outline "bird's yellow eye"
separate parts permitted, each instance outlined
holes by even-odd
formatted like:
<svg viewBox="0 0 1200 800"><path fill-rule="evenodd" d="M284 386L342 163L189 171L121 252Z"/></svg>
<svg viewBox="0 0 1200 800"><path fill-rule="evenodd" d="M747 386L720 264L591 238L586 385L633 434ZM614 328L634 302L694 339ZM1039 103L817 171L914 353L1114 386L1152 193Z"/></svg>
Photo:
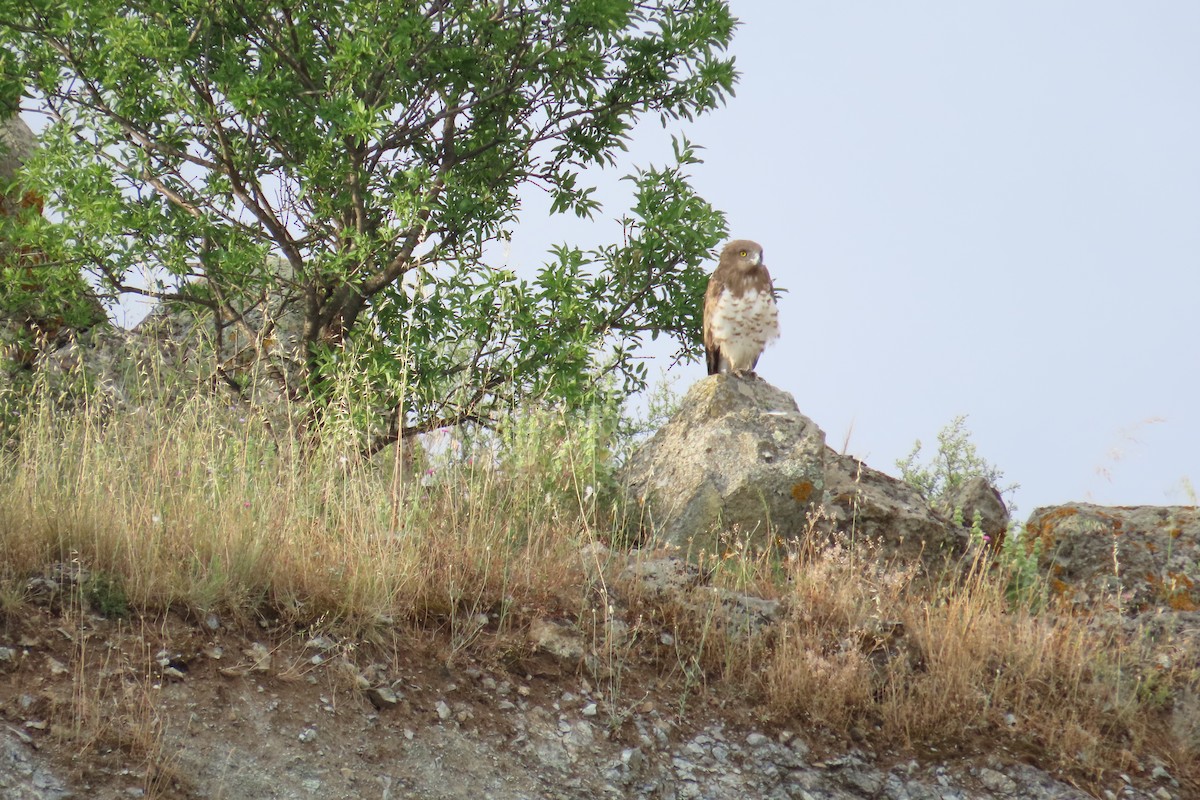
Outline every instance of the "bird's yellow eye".
<svg viewBox="0 0 1200 800"><path fill-rule="evenodd" d="M746 257L749 253L744 249L739 251L739 256L742 257Z"/></svg>

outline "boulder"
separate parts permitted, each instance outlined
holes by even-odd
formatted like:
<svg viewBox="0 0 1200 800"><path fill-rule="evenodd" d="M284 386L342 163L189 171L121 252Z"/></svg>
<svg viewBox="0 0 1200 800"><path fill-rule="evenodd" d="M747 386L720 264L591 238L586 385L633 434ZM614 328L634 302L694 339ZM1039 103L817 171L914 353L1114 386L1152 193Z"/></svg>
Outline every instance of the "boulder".
<svg viewBox="0 0 1200 800"><path fill-rule="evenodd" d="M719 554L737 547L744 539L759 545L769 542L771 536L799 537L808 527L809 513L819 506L824 490L825 436L811 420L801 414L791 396L760 379L743 379L728 375L713 375L696 383L683 400L679 410L653 437L633 454L623 473L624 482L638 502L642 525L657 543L674 545L698 559L702 553Z"/></svg>
<svg viewBox="0 0 1200 800"><path fill-rule="evenodd" d="M230 412L231 419L244 418L249 411L280 431L290 426L286 387L298 386L302 380L300 338L304 321L286 295L283 300L264 301L246 314L240 324L226 324L218 329L211 312L171 303L158 304L132 331L106 325L73 332L59 340L49 341L29 358L28 367L46 380L59 407L65 410L76 406L86 397L89 406L103 413L134 410L147 400L170 405L209 395ZM0 374L0 389L6 379Z"/></svg>
<svg viewBox="0 0 1200 800"><path fill-rule="evenodd" d="M964 551L967 533L930 508L917 490L825 445L824 433L799 411L792 396L761 380L715 374L696 383L682 401L680 410L632 456L622 475L641 516L639 521L649 545L675 547L695 561L703 554L723 554L740 546L761 547L773 541L835 536L847 543L870 541L884 557L931 561Z"/></svg>
<svg viewBox="0 0 1200 800"><path fill-rule="evenodd" d="M783 615L783 604L779 601L709 584L714 573L703 571L695 565L670 553L634 550L626 553L615 553L611 569L614 579L610 581L611 596L626 615L628 607L643 600L650 600L661 606L672 606L701 620L720 623L725 630L736 636L754 635L768 629Z"/></svg>
<svg viewBox="0 0 1200 800"><path fill-rule="evenodd" d="M303 339L305 324L301 300L294 292L280 288L278 282L291 280L291 267L285 260L271 255L266 261L271 277L268 282L277 289L234 298L245 310L239 320L223 319L219 322L210 311L178 303L160 303L133 330L150 341L162 343L172 349L170 360L182 366L200 366L212 377L220 377L226 388L241 387L237 393L253 398L258 406L274 406L280 404L302 384L305 358Z"/></svg>
<svg viewBox="0 0 1200 800"><path fill-rule="evenodd" d="M817 527L828 535L851 545L865 543L886 560L894 559L940 565L945 559L965 552L969 537L967 529L953 524L950 520L930 508L923 495L912 486L872 468L857 459L828 450L825 465L825 490L822 519Z"/></svg>
<svg viewBox="0 0 1200 800"><path fill-rule="evenodd" d="M1029 549L1040 543L1039 565L1048 576L1052 592L1079 607L1093 610L1108 609L1131 613L1153 609L1200 610L1200 509L1193 507L1109 507L1074 503L1036 509L1026 524L1023 537Z"/></svg>
<svg viewBox="0 0 1200 800"><path fill-rule="evenodd" d="M15 179L17 172L34 151L35 145L35 137L31 130L19 115L14 115L5 120L0 120L0 192L8 189Z"/></svg>
<svg viewBox="0 0 1200 800"><path fill-rule="evenodd" d="M993 546L998 546L1008 531L1010 520L1009 511L999 491L984 478L977 476L967 480L948 492L938 506L938 510L949 519L953 519L957 511L961 511L962 524L968 528L972 527L976 515L978 513L982 530Z"/></svg>

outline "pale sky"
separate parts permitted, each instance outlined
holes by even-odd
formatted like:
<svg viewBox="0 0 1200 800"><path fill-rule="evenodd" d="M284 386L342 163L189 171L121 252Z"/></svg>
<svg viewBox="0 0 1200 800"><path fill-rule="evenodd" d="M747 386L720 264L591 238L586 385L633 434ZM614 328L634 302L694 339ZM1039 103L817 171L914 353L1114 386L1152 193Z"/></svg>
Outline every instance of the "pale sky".
<svg viewBox="0 0 1200 800"><path fill-rule="evenodd" d="M981 455L1022 486L1015 496L1020 520L1038 506L1081 500L1114 505L1190 503L1186 480L1200 487L1200 3L1111 1L893 2L732 0L742 25L732 46L742 78L730 104L690 126L641 125L626 164L666 163L670 133L682 132L705 149L693 185L729 216L732 237L759 240L777 285L790 290L780 301L783 337L762 356L757 373L795 396L800 409L826 432L829 443L890 474L918 437L930 452L940 428L963 413ZM615 239L614 227L561 217L546 225L544 201L532 196L509 255L514 262L539 261L550 243L594 244ZM627 185L614 180L629 167L598 176L605 221L620 214ZM705 375L702 361L674 371L680 392Z"/></svg>

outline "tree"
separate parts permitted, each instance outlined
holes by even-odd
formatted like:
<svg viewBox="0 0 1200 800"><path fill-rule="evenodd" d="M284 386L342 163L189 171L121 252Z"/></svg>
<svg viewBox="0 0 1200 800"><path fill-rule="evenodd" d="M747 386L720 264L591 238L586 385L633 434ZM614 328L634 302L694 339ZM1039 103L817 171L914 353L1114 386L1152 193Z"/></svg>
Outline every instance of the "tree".
<svg viewBox="0 0 1200 800"><path fill-rule="evenodd" d="M470 420L486 422L503 407L542 395L577 402L603 380L630 389L644 385L645 371L631 351L646 336L671 335L685 356L697 353L703 260L724 234L724 216L692 191L685 169L697 160L691 144L677 140L676 164L634 172L635 206L623 217L625 240L590 252L561 244L534 279L491 267L486 247L511 236L524 187L548 191L554 212L590 217L602 210L580 178L590 166L611 166L640 117L687 121L723 102L736 80L732 58L724 54L736 24L724 0L543 0L396 0L0 0L0 55L9 94L18 83L51 120L27 174L62 221L44 225L41 245L55 263L81 266L108 292L143 294L210 314L216 331L239 331L294 398L319 401L336 362L353 342L363 372L388 406L404 408L380 442ZM289 314L300 321L294 350L275 329Z"/></svg>

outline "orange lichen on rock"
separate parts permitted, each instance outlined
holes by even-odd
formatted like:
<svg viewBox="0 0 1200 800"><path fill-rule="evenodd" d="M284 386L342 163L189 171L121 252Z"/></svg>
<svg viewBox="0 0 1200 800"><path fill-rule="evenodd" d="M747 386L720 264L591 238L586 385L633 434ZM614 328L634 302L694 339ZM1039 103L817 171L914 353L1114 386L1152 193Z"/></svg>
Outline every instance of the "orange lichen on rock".
<svg viewBox="0 0 1200 800"><path fill-rule="evenodd" d="M810 481L802 481L793 485L791 492L793 498L800 503L807 503L813 494L815 487Z"/></svg>
<svg viewBox="0 0 1200 800"><path fill-rule="evenodd" d="M1181 591L1171 594L1167 599L1167 605L1171 608L1177 611L1195 611L1200 610L1200 604L1197 603L1188 592Z"/></svg>
<svg viewBox="0 0 1200 800"><path fill-rule="evenodd" d="M1195 583L1191 577L1184 573L1178 572L1168 572L1168 577L1174 587L1182 586L1190 590L1195 587Z"/></svg>
<svg viewBox="0 0 1200 800"><path fill-rule="evenodd" d="M1049 583L1052 592L1056 595L1062 597L1066 597L1073 593L1073 590L1071 586L1059 578L1052 578Z"/></svg>
<svg viewBox="0 0 1200 800"><path fill-rule="evenodd" d="M1035 540L1041 540L1044 552L1048 552L1053 548L1054 542L1053 531L1059 521L1079 514L1079 509L1069 506L1064 506L1053 510L1038 519L1036 525L1029 526L1026 530L1026 552L1032 552Z"/></svg>
<svg viewBox="0 0 1200 800"><path fill-rule="evenodd" d="M1078 515L1079 511L1076 507L1064 506L1048 513L1042 519L1043 525L1060 519Z"/></svg>

